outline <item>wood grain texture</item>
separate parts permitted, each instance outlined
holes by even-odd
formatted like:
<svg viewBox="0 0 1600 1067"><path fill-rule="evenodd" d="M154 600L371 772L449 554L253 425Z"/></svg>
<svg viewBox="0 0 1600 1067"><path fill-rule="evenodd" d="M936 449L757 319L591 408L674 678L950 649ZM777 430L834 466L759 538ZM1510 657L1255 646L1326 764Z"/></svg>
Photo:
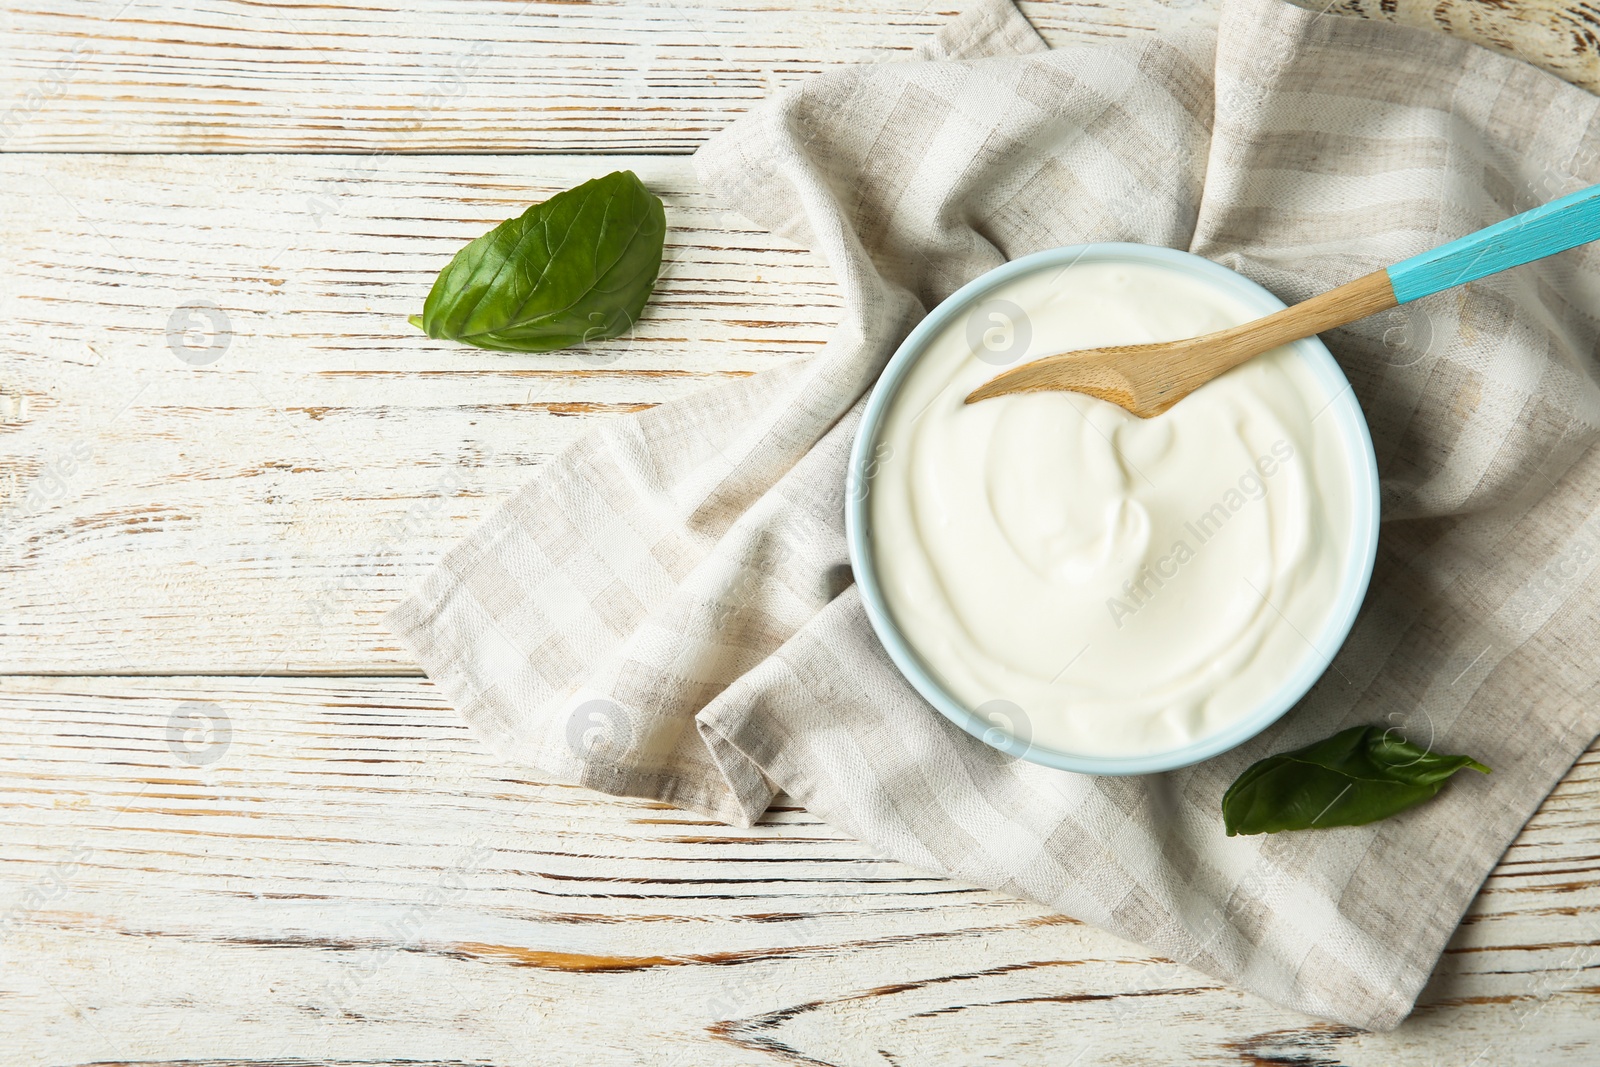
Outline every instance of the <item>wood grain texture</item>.
<svg viewBox="0 0 1600 1067"><path fill-rule="evenodd" d="M1535 65L1589 91L1600 91L1600 10L1594 4L1569 0L1334 0L1331 12L1382 19L1414 27L1439 30ZM1320 0L1294 0L1306 7L1322 7Z"/></svg>
<svg viewBox="0 0 1600 1067"><path fill-rule="evenodd" d="M767 94L833 64L907 57L953 10L910 0L524 4L524 0L422 0L404 5L218 0L38 0L0 13L0 147L56 154L0 158L0 671L68 675L0 677L0 1064L775 1064L1588 1064L1600 1057L1600 753L1591 751L1550 799L1487 883L1412 1018L1394 1035L1367 1034L1285 1012L1083 925L885 860L785 803L749 832L534 779L489 757L427 682L414 678L256 678L257 673L414 673L377 620L441 553L583 425L814 351L838 319L838 296L822 263L714 205L679 159L614 156L688 152ZM454 249L529 201L624 165L667 199L670 228L665 278L637 335L591 351L512 357L428 342L403 322ZM1337 9L1445 28L1596 87L1594 13L1584 4L1342 0ZM1207 14L1204 0L1116 0L1022 5L1051 42L1091 41ZM345 152L323 157L81 153ZM93 672L215 677L71 678Z"/></svg>
<svg viewBox="0 0 1600 1067"><path fill-rule="evenodd" d="M516 0L425 0L396 6L354 0L265 4L234 0L40 0L11 10L0 48L0 135L10 150L171 152L270 151L539 152L688 152L757 101L829 66L906 58L960 7L930 0L881 0L857 6L821 0L754 0L734 6L707 1L569 3ZM1092 40L1151 29L1198 0L1063 0L1021 5L1053 44Z"/></svg>
<svg viewBox="0 0 1600 1067"><path fill-rule="evenodd" d="M754 830L729 829L672 809L539 782L490 759L424 680L0 679L0 1063L178 1062L420 1062L424 1063L905 1064L1507 1064L1591 1063L1600 1053L1594 972L1600 960L1600 751L1584 757L1491 876L1411 1019L1395 1034L1361 1033L1287 1012L1100 932L999 895L938 879L874 854L783 801Z"/></svg>
<svg viewBox="0 0 1600 1067"><path fill-rule="evenodd" d="M155 152L365 151L543 153L687 153L758 100L832 65L905 58L960 6L923 0L883 0L859 7L823 0L759 0L730 7L707 0L573 4L519 0L425 0L396 7L353 0L262 4L238 0L39 0L7 11L0 35L0 143L8 150ZM1590 89L1600 87L1600 15L1589 5L1556 0L1338 0L1332 10L1439 28L1533 63ZM1057 46L1143 32L1213 7L1211 0L1060 0L1020 5L1047 39Z"/></svg>
<svg viewBox="0 0 1600 1067"><path fill-rule="evenodd" d="M713 204L680 158L0 156L0 195L23 208L0 215L10 269L0 274L0 671L146 673L416 671L379 622L442 552L589 420L644 407L814 351L838 320L838 295L825 265ZM437 272L461 244L534 200L616 167L632 167L667 203L669 229L663 278L634 335L582 350L532 355L490 353L428 339L408 324Z"/></svg>

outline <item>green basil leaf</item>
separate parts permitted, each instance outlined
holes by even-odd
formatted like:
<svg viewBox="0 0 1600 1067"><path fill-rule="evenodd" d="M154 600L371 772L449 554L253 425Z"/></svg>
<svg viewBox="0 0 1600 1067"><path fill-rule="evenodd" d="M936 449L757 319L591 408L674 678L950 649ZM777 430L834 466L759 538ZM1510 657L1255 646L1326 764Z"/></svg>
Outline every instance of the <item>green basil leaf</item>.
<svg viewBox="0 0 1600 1067"><path fill-rule="evenodd" d="M665 235L664 208L631 171L617 171L556 195L472 241L439 273L419 317L409 319L431 337L458 341L486 349L526 352L549 351L621 335L637 321L659 274Z"/></svg>
<svg viewBox="0 0 1600 1067"><path fill-rule="evenodd" d="M1452 775L1465 767L1489 774L1491 769L1467 756L1438 754L1410 743L1391 730L1376 726L1356 726L1301 749L1268 757L1248 767L1224 794L1222 808L1227 836L1365 824L1378 821L1420 804L1437 794Z"/></svg>

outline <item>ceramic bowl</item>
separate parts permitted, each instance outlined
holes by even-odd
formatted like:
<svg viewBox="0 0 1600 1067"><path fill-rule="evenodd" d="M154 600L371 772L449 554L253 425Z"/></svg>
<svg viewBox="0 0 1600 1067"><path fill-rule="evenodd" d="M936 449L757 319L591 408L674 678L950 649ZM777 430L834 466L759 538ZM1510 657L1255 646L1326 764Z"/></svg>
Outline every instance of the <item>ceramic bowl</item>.
<svg viewBox="0 0 1600 1067"><path fill-rule="evenodd" d="M867 402L850 457L849 484L862 490L846 492L846 528L851 565L871 624L891 659L910 684L936 709L967 732L1004 751L1042 765L1077 772L1114 775L1153 773L1190 765L1240 745L1276 721L1312 687L1350 631L1369 584L1375 560L1379 517L1378 481L1374 451L1366 422L1345 376L1323 343L1313 336L1290 346L1333 399L1318 417L1332 419L1345 449L1352 487L1351 546L1341 574L1336 600L1320 633L1304 635L1323 655L1312 656L1274 693L1221 730L1174 749L1131 757L1110 757L1059 751L1017 737L947 693L895 625L882 594L874 561L869 508L873 450L880 424L901 382L934 338L951 323L957 322L996 288L1036 271L1092 262L1138 263L1170 268L1204 281L1262 316L1285 307L1283 302L1255 282L1202 257L1169 248L1121 243L1101 243L1046 250L1008 263L977 278L943 301L911 332L888 363Z"/></svg>

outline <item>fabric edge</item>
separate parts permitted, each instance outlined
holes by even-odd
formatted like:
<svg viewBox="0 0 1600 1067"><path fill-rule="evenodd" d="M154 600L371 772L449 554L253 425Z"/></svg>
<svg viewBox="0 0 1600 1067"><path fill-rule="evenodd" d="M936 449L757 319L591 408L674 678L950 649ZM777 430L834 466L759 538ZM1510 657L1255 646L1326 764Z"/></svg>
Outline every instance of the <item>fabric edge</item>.
<svg viewBox="0 0 1600 1067"><path fill-rule="evenodd" d="M943 25L931 40L918 47L915 54L923 60L955 60L983 58L1005 55L1027 55L1051 50L1049 46L1013 0L977 0L956 17Z"/></svg>

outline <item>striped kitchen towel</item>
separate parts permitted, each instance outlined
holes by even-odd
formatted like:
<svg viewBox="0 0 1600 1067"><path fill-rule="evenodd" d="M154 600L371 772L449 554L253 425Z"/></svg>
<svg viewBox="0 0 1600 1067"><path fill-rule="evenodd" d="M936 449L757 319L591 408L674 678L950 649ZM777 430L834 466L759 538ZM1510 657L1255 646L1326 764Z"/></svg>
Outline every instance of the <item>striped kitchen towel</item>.
<svg viewBox="0 0 1600 1067"><path fill-rule="evenodd" d="M1373 587L1352 635L1312 693L1256 742L1192 768L1144 778L1097 778L1047 770L989 748L939 717L896 673L870 629L851 581L842 527L846 456L863 397L901 337L943 296L1006 259L1063 244L1118 239L1185 248L1236 269L1292 303L1600 178L1596 98L1520 62L1432 33L1320 14L1273 0L1224 0L1219 30L1201 22L1100 45L1049 50L1008 0L984 0L914 58L828 72L766 102L699 151L699 174L734 209L812 250L834 269L844 310L837 332L816 354L664 407L603 423L548 463L441 564L388 621L468 721L506 759L614 794L650 797L748 825L780 787L836 826L911 864L1035 900L1287 1006L1361 1027L1392 1028L1407 1014L1481 880L1600 726L1600 519L1599 254L1584 248L1398 309L1327 336L1371 424L1382 477L1384 524ZM1438 801L1374 826L1227 839L1218 800L1248 763L1358 723L1386 723L1444 751L1473 753L1496 771L1455 783Z"/></svg>

